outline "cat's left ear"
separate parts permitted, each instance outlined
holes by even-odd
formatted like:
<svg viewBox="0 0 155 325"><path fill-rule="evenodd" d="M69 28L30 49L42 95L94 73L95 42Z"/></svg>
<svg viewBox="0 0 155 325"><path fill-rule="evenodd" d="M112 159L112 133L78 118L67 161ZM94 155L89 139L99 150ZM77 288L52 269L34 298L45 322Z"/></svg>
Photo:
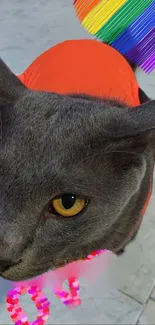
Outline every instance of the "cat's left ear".
<svg viewBox="0 0 155 325"><path fill-rule="evenodd" d="M115 119L115 123L113 123L111 131L111 136L118 139L119 138L139 136L144 135L155 129L155 100L150 100L150 101L144 104L137 107L127 108L121 109L123 108L114 109L113 112L113 119Z"/></svg>
<svg viewBox="0 0 155 325"><path fill-rule="evenodd" d="M12 102L12 103L18 99L26 89L25 87L12 71L10 70L1 58L0 59L0 110L4 104L4 102Z"/></svg>
<svg viewBox="0 0 155 325"><path fill-rule="evenodd" d="M0 57L0 141L2 137L2 129L6 128L2 128L5 118L6 120L5 116L10 115L10 114L15 102L23 95L26 90L26 88L10 69L6 65Z"/></svg>

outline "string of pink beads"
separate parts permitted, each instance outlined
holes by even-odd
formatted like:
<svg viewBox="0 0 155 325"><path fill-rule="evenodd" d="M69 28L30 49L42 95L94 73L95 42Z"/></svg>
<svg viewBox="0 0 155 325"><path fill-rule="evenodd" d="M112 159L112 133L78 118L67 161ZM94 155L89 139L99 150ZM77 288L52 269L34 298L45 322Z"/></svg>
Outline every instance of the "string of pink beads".
<svg viewBox="0 0 155 325"><path fill-rule="evenodd" d="M57 291L57 290L54 292L57 297L68 307L75 307L80 305L81 304L81 300L79 296L80 286L77 278L69 278L68 281L69 289L70 293L69 293L62 288L61 290Z"/></svg>
<svg viewBox="0 0 155 325"><path fill-rule="evenodd" d="M81 304L81 300L79 295L80 289L80 285L78 279L74 277L72 277L68 279L69 291L71 292L69 293L62 288L61 290L57 290L54 292L55 294L61 301L63 303L68 307L75 307L80 305ZM95 256L99 256L103 251L104 250L98 250L88 255L85 259L85 261L89 261L93 259Z"/></svg>
<svg viewBox="0 0 155 325"><path fill-rule="evenodd" d="M50 312L50 303L47 298L43 295L42 291L37 287L27 287L29 288L21 287L17 288L13 290L12 290L8 293L7 300L6 298L7 309L10 314L10 316L15 325L44 325L45 323L48 319ZM19 303L19 299L22 294L27 294L25 293L29 293L31 297L31 299L35 304L35 305L38 310L39 314L34 322L30 323Z"/></svg>
<svg viewBox="0 0 155 325"><path fill-rule="evenodd" d="M6 299L7 309L14 324L17 325L44 325L47 321L49 317L50 313L50 303L43 293L39 287L35 286L24 287L20 286L22 287L17 287L9 292ZM68 279L69 292L65 291L62 287L60 290L55 290L54 293L58 298L64 304L68 307L75 307L81 305L81 300L79 295L80 287L79 283L77 278L72 277ZM21 295L26 293L30 293L31 299L35 304L35 305L38 310L39 314L34 322L29 322L27 317L24 312L19 303L19 299ZM96 256L100 255L104 251L98 250L87 256L86 261L92 260Z"/></svg>

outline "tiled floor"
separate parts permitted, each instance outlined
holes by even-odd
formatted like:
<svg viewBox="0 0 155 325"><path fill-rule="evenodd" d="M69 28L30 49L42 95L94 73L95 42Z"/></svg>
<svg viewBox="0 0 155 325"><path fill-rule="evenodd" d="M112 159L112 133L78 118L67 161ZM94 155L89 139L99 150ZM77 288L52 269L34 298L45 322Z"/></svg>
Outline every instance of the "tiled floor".
<svg viewBox="0 0 155 325"><path fill-rule="evenodd" d="M81 294L83 301L81 307L69 311L54 298L51 293L46 292L52 303L51 314L48 324L137 324L155 324L155 215L155 193L154 193L137 240L129 247L125 255L118 259L112 256L107 270L93 285L83 280L81 281L82 285ZM90 37L80 26L74 15L72 8L72 0L28 0L24 1L20 0L1 0L0 19L0 54L16 73L21 73L35 57L50 46L65 39ZM5 307L5 296L11 285L7 282L0 280L0 325L12 324ZM147 76L139 70L137 73L138 80L142 87L152 98L155 98L155 73L149 76ZM28 297L24 296L21 301L27 314L31 321L35 319L36 312Z"/></svg>

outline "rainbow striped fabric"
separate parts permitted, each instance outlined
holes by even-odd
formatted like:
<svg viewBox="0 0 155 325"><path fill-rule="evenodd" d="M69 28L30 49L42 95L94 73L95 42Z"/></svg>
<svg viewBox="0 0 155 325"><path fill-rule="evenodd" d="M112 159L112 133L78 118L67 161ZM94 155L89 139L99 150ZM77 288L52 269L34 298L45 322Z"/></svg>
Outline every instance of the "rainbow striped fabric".
<svg viewBox="0 0 155 325"><path fill-rule="evenodd" d="M147 73L152 72L155 68L155 0L75 0L73 4L76 12L76 14L82 25L89 33L112 46L132 61L138 65Z"/></svg>

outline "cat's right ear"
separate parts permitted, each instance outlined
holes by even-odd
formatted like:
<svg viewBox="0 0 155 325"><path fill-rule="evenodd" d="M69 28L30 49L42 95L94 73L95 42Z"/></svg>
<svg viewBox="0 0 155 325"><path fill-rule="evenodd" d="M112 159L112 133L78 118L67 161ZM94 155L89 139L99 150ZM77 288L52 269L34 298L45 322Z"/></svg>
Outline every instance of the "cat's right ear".
<svg viewBox="0 0 155 325"><path fill-rule="evenodd" d="M18 99L23 93L26 89L25 87L12 71L10 70L1 58L0 59L0 109L8 102L12 103Z"/></svg>
<svg viewBox="0 0 155 325"><path fill-rule="evenodd" d="M115 118L115 123L112 124L113 128L111 130L111 134L113 134L114 138L133 137L137 138L138 136L145 135L149 134L150 131L155 130L155 100L150 100L144 104L136 107L126 108L122 110L123 109L116 109L113 113L113 118Z"/></svg>

